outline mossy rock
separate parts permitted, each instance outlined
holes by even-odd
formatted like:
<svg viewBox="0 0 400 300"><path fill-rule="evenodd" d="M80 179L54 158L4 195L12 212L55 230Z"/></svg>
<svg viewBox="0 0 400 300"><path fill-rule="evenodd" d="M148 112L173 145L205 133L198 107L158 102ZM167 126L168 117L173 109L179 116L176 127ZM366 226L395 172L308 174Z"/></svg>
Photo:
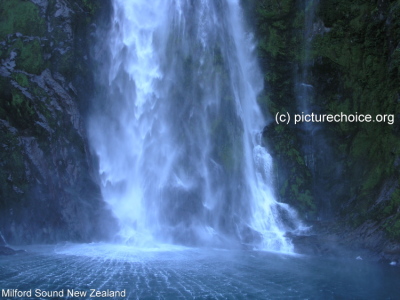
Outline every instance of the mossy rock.
<svg viewBox="0 0 400 300"><path fill-rule="evenodd" d="M13 77L20 86L25 88L29 86L29 80L27 76L23 73L17 72L19 73L13 73L12 77Z"/></svg>
<svg viewBox="0 0 400 300"><path fill-rule="evenodd" d="M16 0L2 0L0 3L0 39L4 39L9 34L20 33L26 36L43 36L46 30L44 19L40 16L40 12L38 7L30 1Z"/></svg>
<svg viewBox="0 0 400 300"><path fill-rule="evenodd" d="M29 73L39 75L47 66L43 58L42 47L39 39L35 39L32 41L23 42L19 40L14 45L15 49L18 53L16 60L16 64L18 69L23 70Z"/></svg>

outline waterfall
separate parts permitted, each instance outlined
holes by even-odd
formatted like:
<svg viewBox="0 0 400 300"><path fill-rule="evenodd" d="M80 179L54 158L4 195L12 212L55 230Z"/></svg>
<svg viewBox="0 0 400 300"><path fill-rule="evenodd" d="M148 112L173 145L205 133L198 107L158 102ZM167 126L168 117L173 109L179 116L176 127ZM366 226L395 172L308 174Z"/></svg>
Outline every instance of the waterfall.
<svg viewBox="0 0 400 300"><path fill-rule="evenodd" d="M313 63L311 56L311 43L314 36L315 11L318 4L318 0L305 0L300 2L300 10L304 12L303 46L302 57L302 63L299 68L299 73L295 79L296 82L295 93L299 111L307 114L311 114L315 108L314 99L314 87L309 82L310 78L310 68ZM313 174L315 170L314 146L313 143L315 126L311 123L305 123L301 124L304 136L304 148L306 164L310 169Z"/></svg>
<svg viewBox="0 0 400 300"><path fill-rule="evenodd" d="M318 203L318 218L328 219L333 217L331 213L331 199L332 195L337 193L336 188L333 188L331 183L334 177L341 177L340 172L335 170L337 165L333 167L335 158L326 136L326 126L322 123L316 123L311 122L299 124L301 141L302 145L301 149L306 165L310 171L312 178L312 193L314 198ZM306 114L317 113L315 114L325 113L318 104L315 97L315 88L319 88L312 85L313 75L310 71L313 66L314 62L312 55L312 41L316 35L323 34L328 31L316 14L319 4L319 0L304 0L299 3L299 10L304 13L304 28L302 32L303 40L302 62L295 77L295 92L298 110Z"/></svg>
<svg viewBox="0 0 400 300"><path fill-rule="evenodd" d="M266 123L255 99L263 87L263 80L254 55L255 43L251 34L246 31L239 0L174 0L135 1L114 0L110 32L99 37L99 42L108 47L105 51L109 60L98 77L101 92L89 124L91 144L98 157L102 194L119 223L118 236L121 242L142 246L164 243L232 247L245 244L255 248L289 252L293 250L290 241L284 236L286 231L296 229L298 225L295 211L288 206L275 200L272 185L272 159L262 144L261 132Z"/></svg>
<svg viewBox="0 0 400 300"><path fill-rule="evenodd" d="M0 246L8 245L7 244L7 243L1 231L0 232Z"/></svg>

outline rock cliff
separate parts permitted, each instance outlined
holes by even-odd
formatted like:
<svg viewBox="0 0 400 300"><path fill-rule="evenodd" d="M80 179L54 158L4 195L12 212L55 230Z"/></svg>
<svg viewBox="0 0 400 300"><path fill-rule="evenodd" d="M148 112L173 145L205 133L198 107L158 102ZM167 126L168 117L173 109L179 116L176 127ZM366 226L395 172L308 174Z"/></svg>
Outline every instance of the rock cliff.
<svg viewBox="0 0 400 300"><path fill-rule="evenodd" d="M0 229L8 243L56 242L61 240L86 241L102 238L106 235L107 229L100 225L99 220L110 217L102 202L94 170L94 161L88 149L85 127L82 116L93 88L91 78L88 42L90 41L97 1L35 0L30 1L14 0L6 0L0 2L0 103L0 125L1 129L0 142Z"/></svg>
<svg viewBox="0 0 400 300"><path fill-rule="evenodd" d="M283 0L279 1L262 0L243 3L252 16L253 24L260 42L258 52L265 75L265 91L259 100L260 104L274 116L278 112L282 113L299 114L304 110L318 114L369 114L374 118L378 115L391 116L393 122L353 122L311 123L307 125L282 124L278 125L271 122L265 129L265 141L275 157L276 181L278 199L290 203L298 209L306 220L316 224L322 221L330 225L321 227L325 233L330 231L341 236L341 240L383 253L393 253L400 241L400 197L399 186L400 132L399 128L400 94L400 1L340 1L336 0L306 1Z"/></svg>

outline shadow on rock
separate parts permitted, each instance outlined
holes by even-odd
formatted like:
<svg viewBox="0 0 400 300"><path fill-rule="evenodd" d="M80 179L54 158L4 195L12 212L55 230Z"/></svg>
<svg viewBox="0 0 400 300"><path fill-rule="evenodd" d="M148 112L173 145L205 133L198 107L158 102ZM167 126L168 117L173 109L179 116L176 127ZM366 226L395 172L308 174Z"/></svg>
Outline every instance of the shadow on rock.
<svg viewBox="0 0 400 300"><path fill-rule="evenodd" d="M9 247L5 246L0 246L0 255L14 255L20 253L24 253L27 251L23 250L15 250Z"/></svg>

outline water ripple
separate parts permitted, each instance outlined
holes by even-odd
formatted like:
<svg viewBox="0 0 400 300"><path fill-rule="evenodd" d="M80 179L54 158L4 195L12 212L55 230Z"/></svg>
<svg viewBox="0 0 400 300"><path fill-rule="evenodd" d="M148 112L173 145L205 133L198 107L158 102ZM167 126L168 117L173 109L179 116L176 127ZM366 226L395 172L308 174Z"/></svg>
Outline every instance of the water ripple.
<svg viewBox="0 0 400 300"><path fill-rule="evenodd" d="M43 291L58 291L72 289L89 293L91 288L100 291L126 291L126 299L323 299L395 299L399 295L398 286L400 275L397 268L378 265L356 260L334 260L296 256L287 256L274 253L249 251L231 251L179 248L149 249L145 251L125 246L98 244L89 244L81 245L67 244L62 246L30 247L28 253L7 257L0 257L0 285L3 290L16 289L23 291L39 289ZM84 299L97 299L88 295ZM41 297L46 300L53 297Z"/></svg>

